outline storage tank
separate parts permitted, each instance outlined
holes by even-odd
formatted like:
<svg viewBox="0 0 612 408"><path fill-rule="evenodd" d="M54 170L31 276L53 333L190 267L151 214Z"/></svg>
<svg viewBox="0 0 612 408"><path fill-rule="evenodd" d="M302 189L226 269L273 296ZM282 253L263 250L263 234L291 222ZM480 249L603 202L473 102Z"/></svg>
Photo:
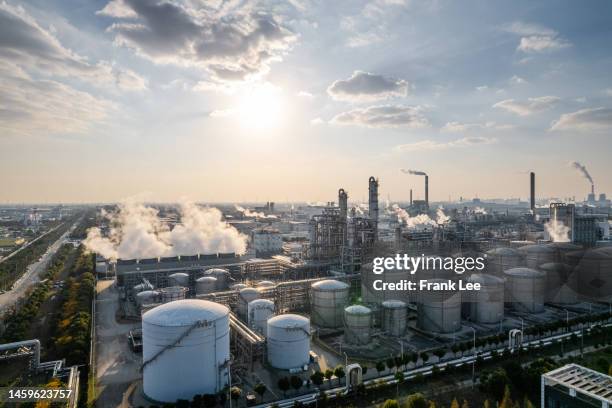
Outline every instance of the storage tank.
<svg viewBox="0 0 612 408"><path fill-rule="evenodd" d="M259 291L254 288L247 287L240 290L238 297L238 314L245 320L247 319L248 309L248 303L254 300L259 298Z"/></svg>
<svg viewBox="0 0 612 408"><path fill-rule="evenodd" d="M337 328L343 326L343 312L348 302L349 288L349 284L335 280L322 280L312 284L311 289L312 304L311 307L311 315L313 323L321 327L330 328Z"/></svg>
<svg viewBox="0 0 612 408"><path fill-rule="evenodd" d="M365 345L369 343L371 338L372 316L372 310L362 305L353 305L344 309L344 318L345 326L344 339L346 343L357 345Z"/></svg>
<svg viewBox="0 0 612 408"><path fill-rule="evenodd" d="M160 289L161 299L162 303L167 303L172 301L185 299L188 289L184 287L178 286L174 286L172 287L168 287Z"/></svg>
<svg viewBox="0 0 612 408"><path fill-rule="evenodd" d="M488 274L480 274L476 273L471 275L467 280L472 283L480 283L481 290L468 292L462 296L469 304L470 317L472 321L486 324L500 322L504 317L504 279Z"/></svg>
<svg viewBox="0 0 612 408"><path fill-rule="evenodd" d="M593 249L586 251L576 266L575 271L578 275L579 280L578 285L579 295L587 301L612 302L612 247L601 247L603 248Z"/></svg>
<svg viewBox="0 0 612 408"><path fill-rule="evenodd" d="M150 291L154 289L153 285L148 282L144 282L139 284L138 284L133 287L133 291L136 293L138 293L144 291Z"/></svg>
<svg viewBox="0 0 612 408"><path fill-rule="evenodd" d="M248 303L248 326L267 337L267 322L274 314L275 310L275 306L272 301L265 299L256 299Z"/></svg>
<svg viewBox="0 0 612 408"><path fill-rule="evenodd" d="M136 298L136 302L139 306L143 306L152 304L160 302L159 301L159 292L150 290L146 290L148 291L144 291L137 293Z"/></svg>
<svg viewBox="0 0 612 408"><path fill-rule="evenodd" d="M408 273L404 270L400 270L393 268L386 268L382 274L374 274L372 263L362 264L361 273L361 292L363 302L367 304L381 304L387 300L400 300L406 303L415 302L417 297L413 292L405 290L406 291L378 290L374 289L375 281L382 281L376 285L381 285L385 283L391 283L396 284L405 280L410 281L418 281L417 277Z"/></svg>
<svg viewBox="0 0 612 408"><path fill-rule="evenodd" d="M303 316L292 314L285 314L272 317L268 320L267 327L267 350L268 362L274 367L280 369L289 369L301 367L309 363L310 354L310 323L309 319Z"/></svg>
<svg viewBox="0 0 612 408"><path fill-rule="evenodd" d="M578 282L578 274L573 272L572 267L567 264L555 262L553 263L547 263L540 265L538 269L546 274L545 297L545 301L560 304L574 304L578 302L578 296L576 290Z"/></svg>
<svg viewBox="0 0 612 408"><path fill-rule="evenodd" d="M186 273L178 272L180 273L174 273L168 276L168 280L169 286L177 286L188 287L189 285L189 275Z"/></svg>
<svg viewBox="0 0 612 408"><path fill-rule="evenodd" d="M257 283L256 287L260 289L264 289L271 288L275 287L276 285L274 282L265 280Z"/></svg>
<svg viewBox="0 0 612 408"><path fill-rule="evenodd" d="M204 276L196 279L196 283L195 287L197 295L204 294L212 293L216 291L218 279L213 276Z"/></svg>
<svg viewBox="0 0 612 408"><path fill-rule="evenodd" d="M545 273L531 268L520 267L507 270L505 274L507 278L506 283L506 292L508 296L507 300L515 310L532 313L539 313L544 311Z"/></svg>
<svg viewBox="0 0 612 408"><path fill-rule="evenodd" d="M230 288L232 290L238 291L240 290L248 287L248 285L241 283L236 283L238 284L231 285Z"/></svg>
<svg viewBox="0 0 612 408"><path fill-rule="evenodd" d="M555 252L554 257L554 262L559 263L568 263L567 255L572 252L580 250L581 246L568 242L555 242L546 245L550 248Z"/></svg>
<svg viewBox="0 0 612 408"><path fill-rule="evenodd" d="M546 263L554 262L555 260L556 251L548 245L542 244L538 244L534 245L527 245L519 248L519 252L522 254L525 259L525 265L527 268L536 269L540 265Z"/></svg>
<svg viewBox="0 0 612 408"><path fill-rule="evenodd" d="M398 337L403 336L406 331L407 325L407 304L400 300L387 300L382 303L382 330L389 335Z"/></svg>
<svg viewBox="0 0 612 408"><path fill-rule="evenodd" d="M204 276L214 276L217 280L217 286L216 291L222 291L227 289L229 284L230 277L230 273L227 269L219 268L211 268L204 271Z"/></svg>
<svg viewBox="0 0 612 408"><path fill-rule="evenodd" d="M457 331L461 328L461 292L457 291L439 290L424 290L419 292L419 297L417 306L418 316L418 327L422 330L430 332L443 333L451 333ZM438 279L430 279L427 283L438 284L448 283L448 280Z"/></svg>
<svg viewBox="0 0 612 408"><path fill-rule="evenodd" d="M189 299L170 302L152 309L143 314L142 322L143 342L143 384L144 394L150 399L161 402L175 403L177 399L191 400L196 394L214 394L222 390L228 383L228 365L230 354L229 310L223 305L199 299Z"/></svg>
<svg viewBox="0 0 612 408"><path fill-rule="evenodd" d="M502 278L504 271L521 266L523 262L523 259L520 253L514 248L502 247L497 247L486 252L487 258L487 262L486 260L488 274L494 275Z"/></svg>

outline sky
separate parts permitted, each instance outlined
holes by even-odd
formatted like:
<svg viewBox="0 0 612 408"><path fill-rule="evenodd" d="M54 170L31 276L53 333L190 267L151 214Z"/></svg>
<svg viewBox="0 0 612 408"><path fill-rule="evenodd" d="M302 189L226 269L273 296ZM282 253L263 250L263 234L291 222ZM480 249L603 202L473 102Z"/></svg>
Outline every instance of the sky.
<svg viewBox="0 0 612 408"><path fill-rule="evenodd" d="M612 137L612 3L605 1L467 1L433 0L317 1L91 0L44 0L0 1L0 203L39 202L113 202L132 197L171 202L183 199L211 202L266 201L333 201L340 187L347 189L350 201L366 200L368 176L379 177L381 197L406 201L413 187L415 200L423 197L422 177L405 174L399 168L422 170L430 175L430 199L528 197L528 171L536 171L538 197L585 197L591 186L570 163L577 160L589 169L597 191L612 194Z"/></svg>

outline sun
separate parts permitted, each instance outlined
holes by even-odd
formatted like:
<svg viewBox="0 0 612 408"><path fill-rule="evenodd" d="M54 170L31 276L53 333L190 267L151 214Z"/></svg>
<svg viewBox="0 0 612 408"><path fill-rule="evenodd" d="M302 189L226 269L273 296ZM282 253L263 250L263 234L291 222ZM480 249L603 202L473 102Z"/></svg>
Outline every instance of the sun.
<svg viewBox="0 0 612 408"><path fill-rule="evenodd" d="M249 129L260 130L269 130L279 127L283 120L283 102L282 91L278 88L272 85L260 85L251 87L241 95L237 111L240 122L243 126Z"/></svg>

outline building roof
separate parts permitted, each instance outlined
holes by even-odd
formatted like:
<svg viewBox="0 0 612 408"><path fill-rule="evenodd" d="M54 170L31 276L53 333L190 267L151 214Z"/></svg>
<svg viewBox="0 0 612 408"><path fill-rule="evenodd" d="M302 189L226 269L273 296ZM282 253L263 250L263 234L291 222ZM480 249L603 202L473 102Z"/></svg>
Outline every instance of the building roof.
<svg viewBox="0 0 612 408"><path fill-rule="evenodd" d="M612 377L576 364L569 364L544 374L543 377L547 380L575 390L601 401L612 402Z"/></svg>

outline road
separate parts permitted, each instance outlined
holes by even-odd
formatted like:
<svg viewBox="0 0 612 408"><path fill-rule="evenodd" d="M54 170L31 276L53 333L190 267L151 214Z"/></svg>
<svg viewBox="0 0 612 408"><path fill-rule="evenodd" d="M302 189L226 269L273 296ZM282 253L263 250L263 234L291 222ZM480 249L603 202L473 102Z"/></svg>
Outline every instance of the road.
<svg viewBox="0 0 612 408"><path fill-rule="evenodd" d="M419 374L426 376L431 375L435 364L443 372L448 365L457 367L472 363L476 359L474 355L469 355L458 358L454 358L445 362L431 363L417 368L407 370L403 371L405 380L413 379ZM569 338L574 334L579 337L582 337L582 330L576 330L565 333L553 335L530 341L526 341L522 344L521 348L527 349L528 345L534 348L539 348L541 343L545 346L561 339ZM318 395L317 391L273 402L280 408L286 408L293 407L296 400L305 404L314 403L317 399ZM397 381L394 374L387 374L362 382L367 386L383 379L387 384L395 384ZM347 393L346 386L342 386L324 391L330 399L335 398L338 393L343 394ZM492 350L477 354L486 361L492 358ZM255 408L263 408L270 407L271 403L265 403L256 406ZM502 354L507 347L503 347L496 350L498 354ZM603 324L604 327L611 327L612 323ZM586 329L583 331L588 331L591 329Z"/></svg>
<svg viewBox="0 0 612 408"><path fill-rule="evenodd" d="M20 298L24 296L27 290L34 284L40 280L40 276L47 266L54 255L65 242L69 235L76 227L79 221L76 221L59 239L52 244L39 260L29 265L25 273L15 282L10 290L0 295L0 315L17 302ZM31 241L30 244L35 241Z"/></svg>

